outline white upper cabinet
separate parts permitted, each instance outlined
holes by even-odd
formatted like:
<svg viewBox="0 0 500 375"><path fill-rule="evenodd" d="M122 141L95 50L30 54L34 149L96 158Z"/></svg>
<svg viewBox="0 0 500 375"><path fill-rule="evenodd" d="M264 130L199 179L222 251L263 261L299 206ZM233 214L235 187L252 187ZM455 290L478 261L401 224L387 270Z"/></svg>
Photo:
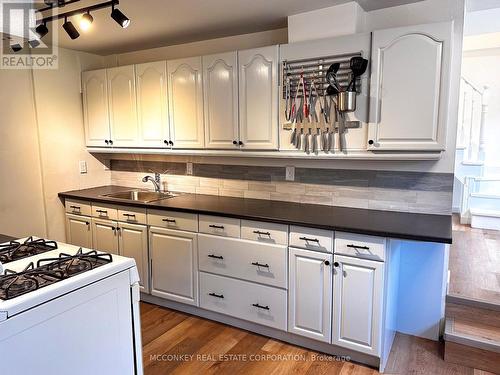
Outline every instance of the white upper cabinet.
<svg viewBox="0 0 500 375"><path fill-rule="evenodd" d="M452 23L439 23L382 30L373 32L370 125L368 150L419 151L440 151L445 149L449 94Z"/></svg>
<svg viewBox="0 0 500 375"><path fill-rule="evenodd" d="M168 120L167 83L166 61L155 62L136 65L137 112L138 125L139 131L137 143L136 145L140 147L170 147L170 136Z"/></svg>
<svg viewBox="0 0 500 375"><path fill-rule="evenodd" d="M334 282L334 307L332 344L380 357L381 342L384 275L384 263L376 261L366 260L352 257L335 255Z"/></svg>
<svg viewBox="0 0 500 375"><path fill-rule="evenodd" d="M238 52L239 75L239 111L241 148L246 149L278 149L278 82L279 46L271 46Z"/></svg>
<svg viewBox="0 0 500 375"><path fill-rule="evenodd" d="M109 145L110 136L109 117L107 94L107 88L106 69L82 72L83 106L86 143L87 146L105 146Z"/></svg>
<svg viewBox="0 0 500 375"><path fill-rule="evenodd" d="M237 52L230 52L228 53L203 56L203 86L204 98L205 132L206 148L229 149L234 149L238 147L239 135L238 128L238 77Z"/></svg>
<svg viewBox="0 0 500 375"><path fill-rule="evenodd" d="M171 137L174 148L204 148L203 103L202 64L202 57L194 57L169 61L167 62L168 80L169 113L171 128Z"/></svg>
<svg viewBox="0 0 500 375"><path fill-rule="evenodd" d="M136 103L135 67L132 65L113 68L107 70L108 92L108 96L112 145L119 147L136 146L139 135L137 120Z"/></svg>

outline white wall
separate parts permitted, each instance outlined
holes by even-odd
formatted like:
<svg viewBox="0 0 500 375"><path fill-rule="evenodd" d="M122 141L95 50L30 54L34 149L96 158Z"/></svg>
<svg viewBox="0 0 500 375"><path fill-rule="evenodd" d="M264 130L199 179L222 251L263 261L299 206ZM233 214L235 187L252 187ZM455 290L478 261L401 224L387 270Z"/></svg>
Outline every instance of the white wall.
<svg viewBox="0 0 500 375"><path fill-rule="evenodd" d="M77 189L110 183L110 172L103 169L104 165L86 151L84 141L82 110L80 87L80 74L82 69L92 69L102 67L105 61L103 57L67 50L59 49L59 68L55 70L0 70L0 112L1 116L0 131L0 233L20 237L34 235L64 241L64 208L56 193L61 191ZM78 163L81 159L88 163L88 174L79 175Z"/></svg>
<svg viewBox="0 0 500 375"><path fill-rule="evenodd" d="M64 208L57 194L62 191L91 187L110 183L110 173L100 161L86 151L84 136L82 103L80 91L81 82L80 78L82 70L95 69L104 65L104 58L90 54L63 49L59 49L59 68L55 70L37 70L33 71L34 83L34 95L40 140L41 168L43 179L44 199L47 216L47 236L52 239L61 240L65 239L64 224ZM88 173L84 174L79 174L79 161L86 161Z"/></svg>

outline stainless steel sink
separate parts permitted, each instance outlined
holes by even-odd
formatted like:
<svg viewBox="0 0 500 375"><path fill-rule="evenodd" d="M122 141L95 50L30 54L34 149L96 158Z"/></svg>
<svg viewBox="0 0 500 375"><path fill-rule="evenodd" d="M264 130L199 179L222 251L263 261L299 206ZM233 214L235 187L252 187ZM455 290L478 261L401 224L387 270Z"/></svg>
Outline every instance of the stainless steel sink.
<svg viewBox="0 0 500 375"><path fill-rule="evenodd" d="M106 194L102 196L119 200L130 201L136 201L144 203L165 199L172 198L178 196L178 194L174 194L169 192L161 193L163 192L143 191L134 190L132 191L124 191L116 193Z"/></svg>

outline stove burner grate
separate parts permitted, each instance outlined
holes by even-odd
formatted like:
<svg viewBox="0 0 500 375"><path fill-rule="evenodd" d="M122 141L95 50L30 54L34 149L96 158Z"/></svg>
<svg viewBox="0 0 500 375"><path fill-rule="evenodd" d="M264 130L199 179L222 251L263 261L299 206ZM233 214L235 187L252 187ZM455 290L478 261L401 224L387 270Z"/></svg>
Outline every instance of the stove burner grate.
<svg viewBox="0 0 500 375"><path fill-rule="evenodd" d="M5 244L0 244L0 262L4 264L31 256L37 255L49 251L58 249L57 243L54 241L50 241L43 239L35 239L31 236L22 243L18 241L11 241Z"/></svg>

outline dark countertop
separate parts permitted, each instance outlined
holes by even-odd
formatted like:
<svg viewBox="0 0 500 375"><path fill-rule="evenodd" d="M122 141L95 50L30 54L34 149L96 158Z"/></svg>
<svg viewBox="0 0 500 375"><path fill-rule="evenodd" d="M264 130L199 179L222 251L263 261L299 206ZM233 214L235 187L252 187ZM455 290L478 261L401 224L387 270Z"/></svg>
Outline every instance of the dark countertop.
<svg viewBox="0 0 500 375"><path fill-rule="evenodd" d="M403 239L431 242L452 243L452 215L435 215L373 210L287 202L193 194L184 193L176 197L148 203L121 201L101 195L132 189L128 187L116 186L104 186L93 188L59 193L59 197L122 205L207 214L304 226Z"/></svg>
<svg viewBox="0 0 500 375"><path fill-rule="evenodd" d="M0 234L0 243L3 243L8 242L17 238L9 236L7 236L9 235Z"/></svg>

